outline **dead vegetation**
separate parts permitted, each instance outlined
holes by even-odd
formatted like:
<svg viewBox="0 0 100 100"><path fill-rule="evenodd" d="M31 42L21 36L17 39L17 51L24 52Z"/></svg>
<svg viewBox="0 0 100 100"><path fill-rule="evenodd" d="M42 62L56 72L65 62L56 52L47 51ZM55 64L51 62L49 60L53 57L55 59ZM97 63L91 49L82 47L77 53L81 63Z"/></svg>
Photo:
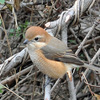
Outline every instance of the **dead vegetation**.
<svg viewBox="0 0 100 100"><path fill-rule="evenodd" d="M59 18L59 14L64 11L71 8L74 4L74 0L40 0L34 0L30 2L27 0L15 0L14 5L13 3L9 1L5 1L6 3L2 5L0 5L0 68L0 84L2 84L6 86L6 87L0 85L0 100L43 100L44 98L44 86L45 80L44 75L40 72L38 70L35 65L33 66L28 54L23 52L26 52L25 46L23 45L24 37L25 32L28 27L33 25L38 26L45 28L45 24L50 21L50 22L55 21ZM94 64L96 66L100 67L100 13L100 1L96 0L96 1L93 6L89 11L85 11L85 13L80 17L78 22L73 25L69 22L67 29L66 27L67 32L66 33L68 37L68 42L66 42L69 48L71 48L76 55L81 59L90 64ZM76 92L76 94L77 100L100 100L100 73L90 70L83 68L78 69L78 68L75 70L73 70L73 76ZM51 94L51 99L54 100L68 100L70 95L68 84L66 76L64 76L57 85ZM57 38L61 39L62 41L64 40L61 32L58 32L58 34L56 34ZM86 36L87 36L87 38L81 46L80 51L78 46L82 43ZM52 79L52 83L56 82L56 80ZM15 56L19 56L15 58L14 59ZM2 67L2 63L3 65L5 67ZM87 35L89 33L88 37ZM20 56L17 55L19 54ZM16 65L15 63L16 60Z"/></svg>

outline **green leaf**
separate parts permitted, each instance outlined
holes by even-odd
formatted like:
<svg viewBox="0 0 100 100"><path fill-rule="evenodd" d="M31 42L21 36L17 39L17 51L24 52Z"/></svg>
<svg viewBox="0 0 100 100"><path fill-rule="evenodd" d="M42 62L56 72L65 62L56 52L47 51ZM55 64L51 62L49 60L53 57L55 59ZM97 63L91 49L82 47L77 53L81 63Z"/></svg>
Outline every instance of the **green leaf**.
<svg viewBox="0 0 100 100"><path fill-rule="evenodd" d="M4 88L4 87L1 83L0 85L0 89Z"/></svg>
<svg viewBox="0 0 100 100"><path fill-rule="evenodd" d="M76 41L74 40L69 40L70 43L76 44Z"/></svg>
<svg viewBox="0 0 100 100"><path fill-rule="evenodd" d="M16 33L16 37L19 37L21 35L18 33Z"/></svg>
<svg viewBox="0 0 100 100"><path fill-rule="evenodd" d="M10 33L13 33L14 31L14 29L10 29Z"/></svg>
<svg viewBox="0 0 100 100"><path fill-rule="evenodd" d="M21 27L18 27L16 30L17 33L21 32Z"/></svg>
<svg viewBox="0 0 100 100"><path fill-rule="evenodd" d="M30 22L27 21L26 20L25 25L29 25Z"/></svg>
<svg viewBox="0 0 100 100"><path fill-rule="evenodd" d="M1 19L0 18L0 27L2 23Z"/></svg>
<svg viewBox="0 0 100 100"><path fill-rule="evenodd" d="M79 68L76 68L76 71L79 71Z"/></svg>
<svg viewBox="0 0 100 100"><path fill-rule="evenodd" d="M4 4L5 0L0 0L0 4Z"/></svg>
<svg viewBox="0 0 100 100"><path fill-rule="evenodd" d="M5 87L1 84L0 85L0 94L4 93L3 92L3 90L1 90Z"/></svg>
<svg viewBox="0 0 100 100"><path fill-rule="evenodd" d="M3 92L2 88L1 90L0 88L0 94L4 93Z"/></svg>
<svg viewBox="0 0 100 100"><path fill-rule="evenodd" d="M79 56L84 57L84 55L82 54Z"/></svg>
<svg viewBox="0 0 100 100"><path fill-rule="evenodd" d="M11 37L15 35L12 33L9 34L10 38Z"/></svg>

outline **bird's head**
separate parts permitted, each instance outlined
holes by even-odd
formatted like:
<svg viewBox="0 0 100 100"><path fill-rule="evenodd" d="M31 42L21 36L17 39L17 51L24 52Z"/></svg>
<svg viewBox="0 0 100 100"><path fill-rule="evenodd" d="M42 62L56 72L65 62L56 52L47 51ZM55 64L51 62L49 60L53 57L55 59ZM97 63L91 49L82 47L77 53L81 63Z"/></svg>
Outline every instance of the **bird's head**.
<svg viewBox="0 0 100 100"><path fill-rule="evenodd" d="M30 46L35 49L39 49L46 45L47 45L48 42L51 36L42 28L37 26L32 26L26 30L25 38L26 40L25 39L24 44L28 44L27 45L29 48Z"/></svg>

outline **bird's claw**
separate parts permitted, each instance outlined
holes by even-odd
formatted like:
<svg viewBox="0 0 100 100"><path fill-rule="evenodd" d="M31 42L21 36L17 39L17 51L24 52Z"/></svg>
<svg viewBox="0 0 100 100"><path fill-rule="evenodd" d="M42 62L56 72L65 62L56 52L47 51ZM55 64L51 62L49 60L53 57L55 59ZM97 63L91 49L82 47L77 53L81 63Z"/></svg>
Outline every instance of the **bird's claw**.
<svg viewBox="0 0 100 100"><path fill-rule="evenodd" d="M71 71L67 71L68 76L70 81L72 81L72 76Z"/></svg>

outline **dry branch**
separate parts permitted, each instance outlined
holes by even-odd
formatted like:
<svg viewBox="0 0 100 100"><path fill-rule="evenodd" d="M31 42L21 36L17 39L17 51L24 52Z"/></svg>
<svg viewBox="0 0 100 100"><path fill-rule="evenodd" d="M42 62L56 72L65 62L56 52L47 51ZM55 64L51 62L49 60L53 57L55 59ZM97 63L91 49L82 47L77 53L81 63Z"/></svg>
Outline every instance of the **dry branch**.
<svg viewBox="0 0 100 100"><path fill-rule="evenodd" d="M94 43L95 40L95 42L100 41L100 36L97 36L99 37L95 37L94 39L87 40L84 45L90 44ZM70 49L74 49L78 48L78 45L77 45L70 47ZM84 47L84 46L83 45L83 47Z"/></svg>
<svg viewBox="0 0 100 100"><path fill-rule="evenodd" d="M81 78L82 80L81 82L80 81L77 83L77 85L76 85L76 94L81 88L83 86L84 83L84 79L83 76ZM94 57L91 59L91 61L90 61L90 65L92 65L97 57L100 55L100 49L97 51L97 53L94 55ZM91 73L91 70L88 69L85 71L85 74L87 77L86 78L89 76L89 74ZM98 69L99 71L100 69ZM90 66L91 67L91 66Z"/></svg>
<svg viewBox="0 0 100 100"><path fill-rule="evenodd" d="M24 49L20 52L10 57L6 60L5 60L3 64L0 65L0 76L1 76L5 75L11 71L11 69L17 67L17 66L25 63L29 58L28 51L27 53L27 48Z"/></svg>
<svg viewBox="0 0 100 100"><path fill-rule="evenodd" d="M0 84L3 84L4 85L11 82L11 81L16 80L17 77L25 74L29 72L32 67L33 69L33 65L29 67L13 75L0 82Z"/></svg>
<svg viewBox="0 0 100 100"><path fill-rule="evenodd" d="M70 23L73 23L73 26L78 21L80 16L82 16L82 15L91 5L93 1L94 0L77 0L74 5L73 7L66 11L63 11L60 16L59 19L52 22L48 22L46 25L47 30L46 28L46 30L48 33L53 35L54 34L55 36L59 36L57 35L61 32L62 37L62 41L66 43L67 45L67 30ZM6 60L5 61L4 63L0 65L0 75L4 75L9 72L12 68L16 67L21 64L25 63L29 57L28 58L28 54L26 48L24 49L20 52L11 57ZM72 82L72 86L70 83L70 80L69 83L70 86L71 85L71 88L69 88L71 92L72 90L71 91L72 87L74 90L73 94L72 92L70 93L71 97L72 98L77 97L74 95L76 95L73 83L73 80ZM100 68L96 69L95 67L95 70L100 71L97 69L100 69ZM90 68L93 65L89 65ZM83 1L85 2L82 2Z"/></svg>

